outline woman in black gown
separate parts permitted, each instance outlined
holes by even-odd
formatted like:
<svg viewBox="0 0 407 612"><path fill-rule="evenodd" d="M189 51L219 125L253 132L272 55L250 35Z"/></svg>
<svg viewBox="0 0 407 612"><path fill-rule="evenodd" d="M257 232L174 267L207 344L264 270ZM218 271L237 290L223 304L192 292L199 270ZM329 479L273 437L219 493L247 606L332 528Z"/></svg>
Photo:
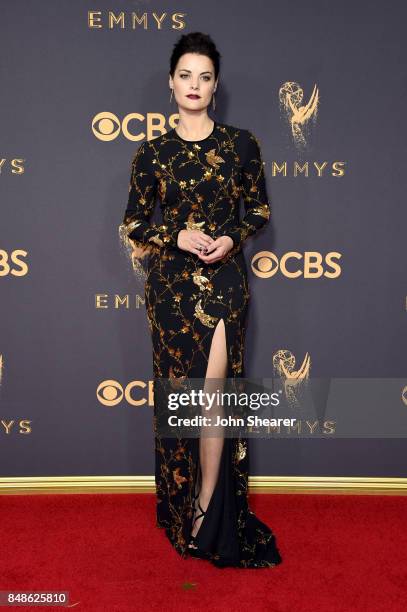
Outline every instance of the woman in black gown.
<svg viewBox="0 0 407 612"><path fill-rule="evenodd" d="M120 229L120 236L125 243L148 260L145 293L147 316L152 339L154 379L174 381L196 378L207 380L244 377L245 324L250 294L242 246L245 240L269 222L270 212L262 157L257 138L250 131L209 119L207 111L218 83L220 56L209 36L196 32L181 37L171 55L169 84L178 105L179 119L177 126L158 137L142 143L136 152L132 164L128 203ZM257 518L248 505L248 457L247 438L203 437L192 438L162 437L154 420L156 464L157 525L164 529L175 549L184 557L190 555L207 559L219 567L231 566L245 568L273 567L282 561L271 529ZM164 223L159 225L150 222L158 195ZM245 216L239 221L240 197L244 200Z"/></svg>

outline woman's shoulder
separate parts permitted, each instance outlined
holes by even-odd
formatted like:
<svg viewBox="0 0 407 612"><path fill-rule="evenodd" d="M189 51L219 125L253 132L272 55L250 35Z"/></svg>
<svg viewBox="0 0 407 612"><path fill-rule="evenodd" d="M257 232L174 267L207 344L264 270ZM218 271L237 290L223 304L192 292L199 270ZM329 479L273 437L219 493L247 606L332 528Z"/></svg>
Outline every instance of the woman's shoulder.
<svg viewBox="0 0 407 612"><path fill-rule="evenodd" d="M249 129L234 125L230 124L217 122L217 126L219 130L226 133L230 136L241 139L249 139L252 135Z"/></svg>
<svg viewBox="0 0 407 612"><path fill-rule="evenodd" d="M254 154L259 155L261 147L260 142L256 134L250 129L228 124L220 124L219 122L218 126L222 131L228 135L229 139L233 140L239 151L241 151L243 155L249 156Z"/></svg>
<svg viewBox="0 0 407 612"><path fill-rule="evenodd" d="M233 141L240 149L248 154L252 154L253 152L257 152L261 147L259 138L257 136L251 129L224 123L223 124L219 123L218 125L219 129L228 135L229 139L233 140Z"/></svg>

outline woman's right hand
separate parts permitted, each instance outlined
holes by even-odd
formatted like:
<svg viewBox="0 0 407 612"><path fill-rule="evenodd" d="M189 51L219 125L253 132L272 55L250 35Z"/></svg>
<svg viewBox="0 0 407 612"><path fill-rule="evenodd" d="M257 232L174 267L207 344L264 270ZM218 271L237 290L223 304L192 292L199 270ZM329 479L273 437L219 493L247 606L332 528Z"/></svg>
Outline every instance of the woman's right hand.
<svg viewBox="0 0 407 612"><path fill-rule="evenodd" d="M177 238L177 245L180 249L199 255L206 253L206 250L215 240L200 230L191 230L183 229L179 231ZM203 247L200 251L198 247Z"/></svg>

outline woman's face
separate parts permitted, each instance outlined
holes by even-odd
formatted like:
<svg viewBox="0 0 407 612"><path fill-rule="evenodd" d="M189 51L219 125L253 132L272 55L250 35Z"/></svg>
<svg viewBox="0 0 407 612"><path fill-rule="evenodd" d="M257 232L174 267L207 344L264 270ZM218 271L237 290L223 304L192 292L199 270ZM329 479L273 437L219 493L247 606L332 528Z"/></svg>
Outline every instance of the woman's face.
<svg viewBox="0 0 407 612"><path fill-rule="evenodd" d="M170 87L174 89L174 97L179 107L188 110L202 110L209 106L211 101L213 92L216 87L214 67L211 59L205 55L194 53L186 53L178 60L173 79L170 74L169 83ZM197 94L197 98L187 97L191 94Z"/></svg>

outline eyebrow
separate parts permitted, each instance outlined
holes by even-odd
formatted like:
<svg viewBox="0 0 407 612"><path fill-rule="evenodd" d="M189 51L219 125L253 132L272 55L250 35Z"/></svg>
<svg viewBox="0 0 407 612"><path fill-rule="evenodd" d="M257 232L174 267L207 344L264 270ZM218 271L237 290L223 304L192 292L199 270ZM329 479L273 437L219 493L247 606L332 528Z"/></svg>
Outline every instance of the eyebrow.
<svg viewBox="0 0 407 612"><path fill-rule="evenodd" d="M191 73L191 70L186 69L182 68L180 68L179 71L183 70L184 71ZM210 71L203 71L205 72L201 72L200 74L204 74L209 73L207 74L212 74L212 72Z"/></svg>

